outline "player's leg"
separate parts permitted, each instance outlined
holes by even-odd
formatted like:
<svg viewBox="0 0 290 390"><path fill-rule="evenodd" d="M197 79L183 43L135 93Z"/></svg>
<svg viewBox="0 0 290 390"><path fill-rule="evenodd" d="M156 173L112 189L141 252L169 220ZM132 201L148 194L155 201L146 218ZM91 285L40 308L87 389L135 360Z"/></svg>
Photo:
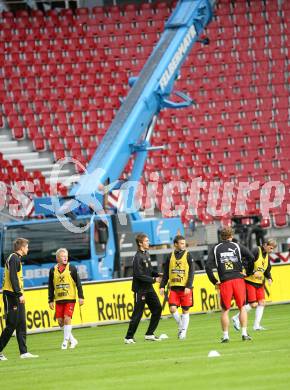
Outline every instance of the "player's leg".
<svg viewBox="0 0 290 390"><path fill-rule="evenodd" d="M233 293L235 300L240 312L240 318L239 316L241 326L242 334L242 340L251 340L251 337L248 335L247 330L247 322L248 318L247 311L245 307L246 299L246 284L243 279L235 279L233 282Z"/></svg>
<svg viewBox="0 0 290 390"><path fill-rule="evenodd" d="M0 340L0 352L1 360L7 360L3 354L2 353L2 352L12 336L13 333L16 328L18 316L18 304L16 298L7 294L4 291L3 296L4 306L4 310L6 318L6 326L1 335Z"/></svg>
<svg viewBox="0 0 290 390"><path fill-rule="evenodd" d="M27 332L26 327L26 320L25 305L23 304L19 304L18 315L17 323L16 328L16 335L19 349L20 355L27 354L26 337Z"/></svg>
<svg viewBox="0 0 290 390"><path fill-rule="evenodd" d="M60 327L63 328L64 333L62 345L61 343L61 349L67 349L68 347L68 340L66 339L65 328L64 315L65 303L61 303L57 302L55 304L55 316L57 320Z"/></svg>
<svg viewBox="0 0 290 390"><path fill-rule="evenodd" d="M240 316L240 311L238 311L232 318L234 328L238 331L241 329ZM247 303L244 307L247 312L248 313L251 309L255 307L253 304L251 304Z"/></svg>
<svg viewBox="0 0 290 390"><path fill-rule="evenodd" d="M247 300L246 298L247 303L245 306L246 311L248 312L253 308L255 307L256 295L255 287L246 282L246 294ZM238 310L238 313L232 317L232 320L234 328L238 331L239 331L241 327L240 320L240 313Z"/></svg>
<svg viewBox="0 0 290 390"><path fill-rule="evenodd" d="M258 304L257 299L257 288L249 283L246 283L247 298L247 302L248 302L245 308L247 311L248 312L253 309L257 307Z"/></svg>
<svg viewBox="0 0 290 390"><path fill-rule="evenodd" d="M181 330L179 334L179 339L183 340L184 339L186 338L187 331L189 324L190 319L189 312L189 308L191 307L186 306L182 306L181 324Z"/></svg>
<svg viewBox="0 0 290 390"><path fill-rule="evenodd" d="M134 339L134 335L136 331L142 316L145 304L145 294L143 293L134 293L134 308L126 335L124 340L126 344L133 343L135 343Z"/></svg>
<svg viewBox="0 0 290 390"><path fill-rule="evenodd" d="M257 305L255 315L255 319L253 329L256 330L264 330L266 329L261 326L261 321L263 316L265 304L265 291L263 286L257 288Z"/></svg>
<svg viewBox="0 0 290 390"><path fill-rule="evenodd" d="M178 311L178 307L180 306L180 300L177 291L173 290L170 290L169 297L168 296L169 309L171 313L177 324L178 328L178 335L181 330L181 319L180 315Z"/></svg>
<svg viewBox="0 0 290 390"><path fill-rule="evenodd" d="M71 336L72 327L71 322L71 317L65 314L64 315L64 327L63 325L64 333L64 338L63 342L62 349L66 349L68 348L68 344L70 340Z"/></svg>
<svg viewBox="0 0 290 390"><path fill-rule="evenodd" d="M57 320L60 327L63 328L64 324L64 318L56 318L56 320Z"/></svg>
<svg viewBox="0 0 290 390"><path fill-rule="evenodd" d="M229 281L223 282L220 285L220 292L221 314L221 325L223 333L223 335L221 341L223 343L225 343L229 341L229 312L231 305L231 300L233 295L233 291L232 282L230 279Z"/></svg>
<svg viewBox="0 0 290 390"><path fill-rule="evenodd" d="M152 314L151 317L150 321L145 337L146 340L159 341L158 337L154 336L154 333L158 325L161 315L162 311L162 307L160 303L160 301L155 291L150 291L146 293L146 302Z"/></svg>
<svg viewBox="0 0 290 390"><path fill-rule="evenodd" d="M175 320L178 326L179 329L181 325L181 319L180 315L178 311L178 307L175 305L170 305L169 308L170 312L172 315L172 316Z"/></svg>
<svg viewBox="0 0 290 390"><path fill-rule="evenodd" d="M232 320L234 329L238 331L240 330L240 322L239 318L240 316L240 312L238 311L233 317L232 315Z"/></svg>
<svg viewBox="0 0 290 390"><path fill-rule="evenodd" d="M26 339L27 332L26 325L26 318L25 305L23 304L19 304L18 319L16 329L16 334L18 345L19 346L20 358L25 359L33 358L37 358L40 357L29 352L27 352Z"/></svg>
<svg viewBox="0 0 290 390"><path fill-rule="evenodd" d="M193 305L193 291L191 290L189 294L184 294L186 293L182 292L180 299L182 309L182 313L181 320L182 329L179 336L180 339L185 339L186 337L187 331L189 324L190 318L189 314L189 310Z"/></svg>
<svg viewBox="0 0 290 390"><path fill-rule="evenodd" d="M247 332L247 312L245 306L243 306L239 308L240 312L240 321L242 332L242 339L245 340L249 340L251 339Z"/></svg>
<svg viewBox="0 0 290 390"><path fill-rule="evenodd" d="M223 343L228 342L229 340L229 309L222 308L221 315L221 325L223 333L223 335L221 341Z"/></svg>
<svg viewBox="0 0 290 390"><path fill-rule="evenodd" d="M69 302L64 305L64 330L65 338L69 337L68 338L68 340L70 344L70 348L75 348L78 343L78 342L74 337L72 333L72 327L71 323L74 310L75 304L74 302Z"/></svg>

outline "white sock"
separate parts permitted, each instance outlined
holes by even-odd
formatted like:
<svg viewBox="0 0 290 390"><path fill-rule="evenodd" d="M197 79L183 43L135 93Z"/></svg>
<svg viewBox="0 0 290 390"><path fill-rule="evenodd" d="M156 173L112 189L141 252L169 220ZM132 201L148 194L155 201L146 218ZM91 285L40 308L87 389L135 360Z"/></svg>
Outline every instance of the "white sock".
<svg viewBox="0 0 290 390"><path fill-rule="evenodd" d="M75 340L75 339L73 335L71 331L69 339L70 343L71 342Z"/></svg>
<svg viewBox="0 0 290 390"><path fill-rule="evenodd" d="M242 327L242 334L243 336L247 336L247 327Z"/></svg>
<svg viewBox="0 0 290 390"><path fill-rule="evenodd" d="M190 316L189 318L189 313L185 313L187 314L182 314L181 318L182 330L188 331L187 330L189 324L189 322Z"/></svg>
<svg viewBox="0 0 290 390"><path fill-rule="evenodd" d="M71 336L72 325L64 325L64 341L69 341Z"/></svg>
<svg viewBox="0 0 290 390"><path fill-rule="evenodd" d="M229 335L228 331L223 331L223 338L225 339L229 339Z"/></svg>
<svg viewBox="0 0 290 390"><path fill-rule="evenodd" d="M260 327L260 323L263 315L264 307L263 305L258 305L256 309L255 316L254 328L256 328Z"/></svg>
<svg viewBox="0 0 290 390"><path fill-rule="evenodd" d="M239 317L240 313L239 312L231 318L235 319L233 320L239 320Z"/></svg>
<svg viewBox="0 0 290 390"><path fill-rule="evenodd" d="M240 320L239 315L240 317L240 312L237 313L237 314L233 316L233 319L238 321ZM245 307L246 311L248 312L253 308L248 304L246 304Z"/></svg>
<svg viewBox="0 0 290 390"><path fill-rule="evenodd" d="M180 315L177 309L173 314L172 312L172 315L178 325L179 328L180 326L181 320Z"/></svg>

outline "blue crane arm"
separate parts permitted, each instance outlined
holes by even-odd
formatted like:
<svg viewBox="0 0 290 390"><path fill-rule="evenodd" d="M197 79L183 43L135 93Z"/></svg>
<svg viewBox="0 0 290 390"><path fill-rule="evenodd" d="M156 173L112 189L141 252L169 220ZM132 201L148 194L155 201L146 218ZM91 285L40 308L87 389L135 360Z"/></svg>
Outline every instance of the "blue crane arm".
<svg viewBox="0 0 290 390"><path fill-rule="evenodd" d="M87 172L81 176L79 181L72 189L70 194L88 204L88 198L96 196L100 184L111 183L118 180L136 147L143 142L148 128L154 116L158 114L162 108L169 107L188 106L189 102L185 98L184 102L178 103L170 102L169 97L172 92L174 83L179 73L181 65L185 60L193 45L212 18L212 9L214 2L207 0L180 0L176 8L166 23L164 31L160 39L132 87L87 167Z"/></svg>

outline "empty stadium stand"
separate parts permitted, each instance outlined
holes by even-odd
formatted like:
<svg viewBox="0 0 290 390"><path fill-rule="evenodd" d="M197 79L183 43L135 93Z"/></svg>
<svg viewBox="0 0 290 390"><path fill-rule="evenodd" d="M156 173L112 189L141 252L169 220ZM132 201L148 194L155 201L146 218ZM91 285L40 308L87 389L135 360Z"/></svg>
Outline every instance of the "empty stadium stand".
<svg viewBox="0 0 290 390"><path fill-rule="evenodd" d="M280 181L286 185L286 196L289 201L289 165L290 143L289 118L289 50L290 44L289 19L290 9L288 1L236 1L220 0L217 5L216 16L206 32L211 42L209 46L195 45L183 68L175 88L192 96L197 104L191 108L178 111L166 110L161 112L153 137L153 145L168 144L167 150L150 153L144 174L144 182L149 182L151 173L157 170L163 183L173 180L182 180L188 183L197 176L206 181L260 182L260 188L267 180ZM74 158L86 165L106 131L128 90L128 78L140 72L164 28L164 24L174 6L172 1L137 5L85 8L43 12L31 11L3 12L0 16L0 101L1 105L0 126L10 129L13 140L30 140L35 152L51 154L53 162L66 156ZM46 194L49 190L48 182L40 169L26 170L18 159L6 160L2 150L0 180L10 184L19 180L32 180L36 185L36 195ZM214 220L206 207L209 188L202 190L198 218L206 224ZM273 214L273 222L278 228L287 224L287 210L279 207ZM174 193L173 198L175 204L185 204L189 201L190 184L184 193ZM259 196L253 194L247 206L250 214L259 214ZM183 219L187 224L192 216L183 215ZM160 206L162 195L160 186L158 201ZM66 189L60 186L59 191L65 195ZM224 218L225 223L230 214L237 211L232 210Z"/></svg>

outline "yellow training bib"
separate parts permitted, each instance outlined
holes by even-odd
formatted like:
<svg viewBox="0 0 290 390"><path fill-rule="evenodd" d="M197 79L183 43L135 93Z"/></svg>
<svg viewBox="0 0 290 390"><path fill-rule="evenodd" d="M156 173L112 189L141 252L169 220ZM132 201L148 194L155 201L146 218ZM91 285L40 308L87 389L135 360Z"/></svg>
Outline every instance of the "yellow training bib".
<svg viewBox="0 0 290 390"><path fill-rule="evenodd" d="M76 287L75 282L71 276L69 264L67 264L65 270L62 272L60 272L57 264L54 268L54 277L53 281L54 285L54 289L55 301L66 300L75 300L76 298Z"/></svg>
<svg viewBox="0 0 290 390"><path fill-rule="evenodd" d="M10 278L9 267L9 263L10 259L13 254L11 254L6 261L5 265L4 274L3 286L2 289L8 291L14 292L14 290L13 290ZM20 261L20 269L17 273L17 276L19 284L20 289L23 294L23 285L24 287L23 279L22 264Z"/></svg>
<svg viewBox="0 0 290 390"><path fill-rule="evenodd" d="M173 252L170 259L169 270L169 277L170 285L171 287L176 286L180 286L185 287L188 280L189 268L189 266L187 260L187 251L185 251L182 257L178 260Z"/></svg>
<svg viewBox="0 0 290 390"><path fill-rule="evenodd" d="M254 273L258 271L259 272L261 276L260 277L256 277L253 275L251 275L245 278L246 281L248 281L262 285L264 281L265 277L264 278L264 273L268 267L269 263L268 254L264 257L263 258L261 246L257 249L259 250L259 254L258 258L255 262L254 264L254 268L253 273Z"/></svg>

